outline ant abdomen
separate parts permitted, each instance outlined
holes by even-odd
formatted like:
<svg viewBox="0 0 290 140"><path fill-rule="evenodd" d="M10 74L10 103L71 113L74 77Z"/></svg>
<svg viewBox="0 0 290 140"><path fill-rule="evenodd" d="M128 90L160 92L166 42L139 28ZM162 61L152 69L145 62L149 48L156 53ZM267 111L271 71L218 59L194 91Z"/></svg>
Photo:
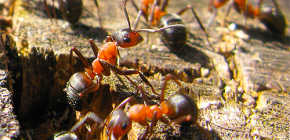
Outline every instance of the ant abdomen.
<svg viewBox="0 0 290 140"><path fill-rule="evenodd" d="M67 83L65 90L67 96L67 100L70 106L74 109L78 111L82 111L83 109L83 104L84 104L82 99L81 98L79 94L81 93L89 87L92 86L93 83L89 77L82 73L75 73L75 74L71 76L71 77ZM89 97L88 100L85 100L89 105L91 97L90 99ZM88 95L91 96L91 94Z"/></svg>
<svg viewBox="0 0 290 140"><path fill-rule="evenodd" d="M163 42L168 46L174 51L178 51L184 46L185 46L187 39L187 32L186 27L178 27L176 28L171 28L161 31L162 37ZM167 14L163 16L162 16L160 20L159 25L160 28L165 27L170 25L183 24L184 24L181 19L179 15L175 14Z"/></svg>
<svg viewBox="0 0 290 140"><path fill-rule="evenodd" d="M265 4L262 4L260 10L260 14L258 16L259 20L266 26L269 31L270 31L275 35L279 35L283 36L285 35L286 23L285 19L283 15L279 9Z"/></svg>
<svg viewBox="0 0 290 140"><path fill-rule="evenodd" d="M185 121L180 124L185 125L191 125L196 123L198 119L198 108L196 104L192 98L186 95L181 93L177 93L169 97L167 101L169 111L167 115L171 120L177 119L183 117L190 115L191 117L192 118L188 121Z"/></svg>
<svg viewBox="0 0 290 140"><path fill-rule="evenodd" d="M59 0L59 3L60 5L63 18L64 18L72 25L76 24L79 20L82 14L83 8L83 4L82 0Z"/></svg>

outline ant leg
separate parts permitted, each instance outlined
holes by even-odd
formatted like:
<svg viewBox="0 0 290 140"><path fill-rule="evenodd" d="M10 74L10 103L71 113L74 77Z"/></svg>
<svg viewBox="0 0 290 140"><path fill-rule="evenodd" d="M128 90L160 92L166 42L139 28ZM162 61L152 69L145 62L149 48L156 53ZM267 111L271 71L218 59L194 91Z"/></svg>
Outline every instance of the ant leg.
<svg viewBox="0 0 290 140"><path fill-rule="evenodd" d="M56 25L58 25L56 12L54 4L54 0L52 0L53 8L53 12L56 23Z"/></svg>
<svg viewBox="0 0 290 140"><path fill-rule="evenodd" d="M251 14L247 12L250 12L248 11L249 9L249 5L247 3L249 2L246 0L245 3L246 7L245 8L245 12L243 13L244 15L244 29L247 33L247 20L248 14Z"/></svg>
<svg viewBox="0 0 290 140"><path fill-rule="evenodd" d="M86 68L91 69L90 65L83 55L78 51L76 47L72 47L70 51L70 67L72 71L73 74L72 66L73 64L73 52L75 52L84 65L85 67Z"/></svg>
<svg viewBox="0 0 290 140"><path fill-rule="evenodd" d="M181 117L174 120L172 120L170 125L181 124L183 122L190 121L191 117L190 115L186 115L186 116ZM206 132L204 128L202 127L197 123L195 123L195 124L198 128L208 139L213 140L210 135Z"/></svg>
<svg viewBox="0 0 290 140"><path fill-rule="evenodd" d="M213 8L213 12L211 16L208 21L207 25L207 29L209 29L211 25L217 14L217 8Z"/></svg>
<svg viewBox="0 0 290 140"><path fill-rule="evenodd" d="M146 138L148 134L148 139L150 137L153 131L153 129L156 125L157 124L157 120L158 120L156 116L157 116L157 112L155 111L154 110L153 119L152 117L150 128L147 122L147 125L146 130L144 134L141 139L146 139ZM142 97L144 101L145 106L149 106L149 102L147 96L146 96L144 91L142 87L142 85L140 85L138 86L141 93ZM149 131L149 136L148 133Z"/></svg>
<svg viewBox="0 0 290 140"><path fill-rule="evenodd" d="M148 80L140 71L136 70L124 70L121 72L125 75L128 75L139 74L139 76L147 85L151 87L151 91L152 90L154 94L158 95L160 95L156 93L158 92L155 91L153 87Z"/></svg>
<svg viewBox="0 0 290 140"><path fill-rule="evenodd" d="M149 27L150 28L151 28L153 20L154 20L154 16L155 8L160 2L159 0L154 0L154 4L153 2L151 13L149 15L149 22L148 20L149 24L148 23ZM149 33L147 33L147 41L146 42L148 47L149 41Z"/></svg>
<svg viewBox="0 0 290 140"><path fill-rule="evenodd" d="M72 71L73 59L73 54L71 53L75 52L79 58L80 58L82 62L85 66L85 68L91 69L89 68L91 68L89 63L88 62L80 52L74 47L72 47L70 53L70 66ZM97 46L93 40L91 39L89 39L89 42L96 58L98 57L98 52L99 50ZM73 71L72 72L73 74Z"/></svg>
<svg viewBox="0 0 290 140"><path fill-rule="evenodd" d="M80 99L83 95L94 92L98 90L100 85L95 84L91 86L86 89L80 93L79 94Z"/></svg>
<svg viewBox="0 0 290 140"><path fill-rule="evenodd" d="M155 110L154 113L151 123L150 127L149 125L146 120L146 128L145 132L141 138L140 139L142 140L149 139L152 134L154 126L155 127L157 123L157 118L156 117L157 113ZM148 134L149 132L149 136Z"/></svg>
<svg viewBox="0 0 290 140"><path fill-rule="evenodd" d="M228 8L227 8L225 16L223 21L222 26L225 26L226 22L226 18L227 18L231 8L235 2L234 0L230 0L230 2Z"/></svg>
<svg viewBox="0 0 290 140"><path fill-rule="evenodd" d="M167 86L167 82L170 80L171 80L175 81L178 85L178 86L182 87L182 88L186 94L186 90L184 89L179 81L177 81L178 79L178 77L173 75L170 75L170 74L166 76L164 80L163 86L162 86L160 98L160 102L163 102L164 100L164 94Z"/></svg>
<svg viewBox="0 0 290 140"><path fill-rule="evenodd" d="M213 12L213 13L210 18L208 22L206 30L207 29L209 29L210 25L211 27L212 22L216 16L217 14L217 9L222 6L226 4L228 0L211 0L208 5L209 6L208 10L212 12ZM225 23L221 23L223 24ZM223 26L225 25L221 25Z"/></svg>
<svg viewBox="0 0 290 140"><path fill-rule="evenodd" d="M214 50L209 40L208 34L207 34L205 29L199 18L194 10L192 6L188 5L188 6L182 9L178 12L176 13L179 15L180 15L188 9L191 9L192 12L200 27L202 29L205 36L208 44L211 48L213 50Z"/></svg>
<svg viewBox="0 0 290 140"><path fill-rule="evenodd" d="M112 70L118 74L120 75L124 75L137 89L138 87L135 82L132 81L127 75L139 74L140 78L149 86L150 86L154 94L158 95L154 89L153 87L145 76L140 72L136 70L121 70L115 66L105 61L106 60L99 59L99 60L102 65L104 69L108 68Z"/></svg>
<svg viewBox="0 0 290 140"><path fill-rule="evenodd" d="M154 14L155 8L159 3L160 1L159 0L155 0L152 6L152 10L149 16L149 27L151 27L154 17Z"/></svg>
<svg viewBox="0 0 290 140"><path fill-rule="evenodd" d="M94 39L89 39L89 42L93 51L96 58L98 57L98 52L99 50L97 46L93 40Z"/></svg>
<svg viewBox="0 0 290 140"><path fill-rule="evenodd" d="M149 133L148 138L150 138L150 136L151 136L153 132L153 128L156 126L158 120L156 116L157 116L157 112L155 111L154 110L154 114L152 119L151 122Z"/></svg>
<svg viewBox="0 0 290 140"><path fill-rule="evenodd" d="M277 0L272 0L273 5L274 3L275 8L277 8L280 12L278 4L276 1ZM260 0L259 3L260 6L261 4L264 0Z"/></svg>
<svg viewBox="0 0 290 140"><path fill-rule="evenodd" d="M100 13L99 6L97 0L94 0L95 4L97 8L97 12L99 24L102 29L101 19L100 17Z"/></svg>
<svg viewBox="0 0 290 140"><path fill-rule="evenodd" d="M106 66L109 64L117 68L118 69L117 67L111 64L104 60L97 58L98 61L101 65L103 69L102 74L106 76L110 76L111 74L110 67ZM108 63L107 65L105 64Z"/></svg>
<svg viewBox="0 0 290 140"><path fill-rule="evenodd" d="M53 24L52 17L49 11L47 3L47 0L44 0L44 3L46 11L50 19L52 24ZM54 4L54 0L52 0L53 6L53 11L54 17L56 21L56 24L59 24L57 22L57 18L55 9Z"/></svg>
<svg viewBox="0 0 290 140"><path fill-rule="evenodd" d="M128 97L121 102L114 110L116 110L120 109L128 102L132 104L135 104L136 102L136 100L133 96L129 96L131 97ZM114 112L113 110L112 112Z"/></svg>
<svg viewBox="0 0 290 140"><path fill-rule="evenodd" d="M80 99L83 95L97 91L99 88L100 84L93 84L93 85L89 87L80 93L79 95Z"/></svg>
<svg viewBox="0 0 290 140"><path fill-rule="evenodd" d="M206 132L206 130L197 123L195 124L198 128L208 139L213 140L213 138L209 135L210 134Z"/></svg>
<svg viewBox="0 0 290 140"><path fill-rule="evenodd" d="M148 123L147 122L146 120L146 129L144 134L143 135L140 139L141 140L145 140L147 137L148 133L150 130L149 131L150 128Z"/></svg>
<svg viewBox="0 0 290 140"><path fill-rule="evenodd" d="M168 0L163 0L160 7L161 11L165 11L166 8L168 4Z"/></svg>
<svg viewBox="0 0 290 140"><path fill-rule="evenodd" d="M72 133L77 129L79 128L77 127L79 127L83 124L84 124L87 119L90 119L96 122L97 123L101 124L103 122L102 119L101 119L93 112L88 112L84 118L83 118L70 129L69 132Z"/></svg>
<svg viewBox="0 0 290 140"><path fill-rule="evenodd" d="M139 85L138 87L141 93L141 95L144 101L144 104L147 106L149 106L149 101L146 95L145 94L144 89L143 91L142 85Z"/></svg>
<svg viewBox="0 0 290 140"><path fill-rule="evenodd" d="M180 117L176 119L172 120L171 121L170 125L181 124L182 122L186 122L191 120L191 115L185 115L187 116Z"/></svg>
<svg viewBox="0 0 290 140"><path fill-rule="evenodd" d="M51 15L48 8L47 1L48 0L44 0L44 3L46 11L51 21L51 23L53 23Z"/></svg>
<svg viewBox="0 0 290 140"><path fill-rule="evenodd" d="M134 28L133 29L134 31L137 27L139 22L139 20L141 16L142 14L143 16L148 23L148 21L147 16L145 12L144 13L143 9L140 9L140 11L136 4L134 0L131 0L133 6L138 13L136 18L135 21Z"/></svg>

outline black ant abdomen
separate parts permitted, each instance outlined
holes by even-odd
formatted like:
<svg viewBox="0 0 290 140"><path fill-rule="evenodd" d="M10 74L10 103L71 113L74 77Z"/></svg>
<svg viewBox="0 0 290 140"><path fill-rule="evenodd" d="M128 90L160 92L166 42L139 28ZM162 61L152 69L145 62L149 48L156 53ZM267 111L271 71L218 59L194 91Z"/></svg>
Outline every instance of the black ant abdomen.
<svg viewBox="0 0 290 140"><path fill-rule="evenodd" d="M170 28L163 31L161 31L162 37L163 42L168 46L169 46L172 51L178 51L184 46L185 46L187 39L187 31L186 27L179 27L177 28ZM179 15L175 14L167 14L163 16L162 16L160 20L159 25L160 28L165 27L170 25L183 24L184 24L181 19Z"/></svg>
<svg viewBox="0 0 290 140"><path fill-rule="evenodd" d="M84 102L80 96L81 92L82 93L91 87L93 87L93 83L91 79L83 73L75 73L75 74L71 76L71 77L67 83L65 90L67 98L67 100L70 106L74 109L78 111L82 111L84 106L83 107ZM90 100L88 100L92 98L87 98L89 99L84 101L89 104L90 102ZM91 94L87 95L90 96L90 95Z"/></svg>
<svg viewBox="0 0 290 140"><path fill-rule="evenodd" d="M285 35L285 31L287 24L286 26L286 21L283 15L279 9L265 4L262 4L260 8L260 14L258 16L259 20L267 27L267 29L275 35L279 35L283 36Z"/></svg>
<svg viewBox="0 0 290 140"><path fill-rule="evenodd" d="M171 120L174 120L186 116L190 115L191 117L192 118L188 121L184 121L180 123L183 125L192 125L196 123L198 119L198 110L199 110L196 104L193 100L192 98L185 94L178 93L169 97L167 101L169 112L167 115Z"/></svg>
<svg viewBox="0 0 290 140"><path fill-rule="evenodd" d="M82 14L83 8L83 4L82 0L59 0L59 3L60 5L63 18L64 18L72 25L76 24L79 20Z"/></svg>

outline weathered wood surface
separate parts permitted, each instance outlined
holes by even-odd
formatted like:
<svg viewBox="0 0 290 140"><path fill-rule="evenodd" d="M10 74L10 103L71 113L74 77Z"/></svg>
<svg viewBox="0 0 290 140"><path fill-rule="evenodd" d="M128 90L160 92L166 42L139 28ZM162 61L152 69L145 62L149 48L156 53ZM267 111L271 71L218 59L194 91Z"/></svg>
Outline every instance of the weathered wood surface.
<svg viewBox="0 0 290 140"><path fill-rule="evenodd" d="M249 28L248 33L253 40L241 39L235 35L230 37L237 42L220 39L228 33L222 33L215 29L216 23L209 29L210 39L214 47L220 47L223 42L228 42L227 46L235 46L234 55L228 59L222 55L208 50L209 48L205 42L204 37L189 10L182 17L190 32L187 44L180 53L173 53L162 43L158 34L150 34L148 46L146 41L135 47L128 49L121 49L121 66L138 69L145 73L158 92L162 83L163 75L170 73L178 75L184 85L200 96L197 102L200 108L200 118L198 122L215 138L221 139L270 138L285 138L289 122L287 126L289 107L288 101L289 95L289 75L287 70L290 66L287 58L289 53L281 43L271 37L269 33L265 32L263 26L256 20L249 20ZM111 2L99 1L103 29L99 26L93 1L85 0L84 4L85 10L80 23L74 31L61 18L57 19L58 24L52 25L46 14L43 1L33 0L35 1L17 1L13 22L14 38L21 59L20 63L23 71L19 71L22 85L17 94L20 98L16 104L19 109L17 114L19 119L23 122L21 137L28 138L45 139L55 131L68 130L74 122L72 118L70 125L63 125L67 120L59 116L65 116L64 111L66 107L65 96L63 89L71 74L69 68L69 52L71 47L76 46L87 58L92 58L93 54L87 40L92 37L100 47L107 34L108 36L116 29L124 28L128 26L124 15L121 1ZM110 77L105 77L103 82L105 86L99 91L102 97L97 97L91 105L95 106L95 112L104 119L111 108L110 104L116 104L126 97L132 95L136 92L134 87L124 78L122 84L114 74ZM185 128L174 125L174 130L160 122L153 134L152 139L182 139L205 138L196 127ZM192 4L204 24L211 14L207 11L207 1L190 3L186 0L178 1L171 0L169 4L167 11L174 12L188 4ZM135 125L129 134L129 139L139 137L145 128ZM228 19L242 25L241 17L233 11ZM128 6L129 14L132 22L137 14L129 1ZM285 13L290 12L285 0L281 6L283 12L288 20L290 15ZM171 94L175 93L177 89L175 85L170 84L167 97ZM74 71L82 71L83 66L77 61ZM106 104L97 104L101 98L108 98ZM231 81L234 68L237 72L237 78ZM234 104L235 93L239 96L239 104ZM132 76L135 82L141 83L139 76ZM97 110L101 108L107 108L106 113L102 114ZM105 96L102 92L107 92L110 87L110 94ZM222 17L224 9L219 11L219 17ZM258 102L254 100L253 96L258 98ZM147 92L151 93L150 89L145 88ZM210 69L209 75L204 73ZM219 23L222 18L216 18ZM140 28L145 28L142 22ZM36 113L41 109L43 113ZM142 33L146 39L146 33ZM44 97L47 101L41 101ZM155 103L159 101L151 99ZM286 32L289 34L289 27Z"/></svg>
<svg viewBox="0 0 290 140"><path fill-rule="evenodd" d="M13 96L12 81L11 73L9 73L8 68L10 65L8 67L8 62L14 61L12 60L14 59L9 57L13 56L13 54L9 46L10 42L10 38L6 38L10 36L7 36L0 34L4 39L4 43L2 48L2 45L0 51L1 52L0 59L0 119L0 127L1 125L0 133L0 137L7 138L15 138L19 137L20 131L20 125L14 112ZM14 63L12 62L13 63L9 63L10 64ZM3 55L6 54L8 55Z"/></svg>
<svg viewBox="0 0 290 140"><path fill-rule="evenodd" d="M245 46L245 52L239 51L235 54L235 60L238 73L239 72L238 76L241 80L242 85L244 89L247 93L258 92L263 90L267 90L271 89L276 91L278 93L290 93L290 85L289 81L290 77L290 62L288 61L290 58L290 51L281 48L277 45L270 44L268 43L263 46L257 45L259 44L254 42L250 45ZM256 94L252 96L257 96Z"/></svg>

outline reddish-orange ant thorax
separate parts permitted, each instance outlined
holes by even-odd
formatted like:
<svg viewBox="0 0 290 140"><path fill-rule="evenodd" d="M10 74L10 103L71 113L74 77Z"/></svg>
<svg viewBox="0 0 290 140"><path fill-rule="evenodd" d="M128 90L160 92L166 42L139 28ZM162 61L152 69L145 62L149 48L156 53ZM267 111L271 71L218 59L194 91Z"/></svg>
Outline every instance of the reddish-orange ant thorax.
<svg viewBox="0 0 290 140"><path fill-rule="evenodd" d="M159 6L156 6L154 10L153 19L151 23L151 25L155 26L158 25L159 22L162 17L167 14L166 12L161 10Z"/></svg>
<svg viewBox="0 0 290 140"><path fill-rule="evenodd" d="M150 5L148 4L153 4L154 0L141 0L141 3L146 6Z"/></svg>
<svg viewBox="0 0 290 140"><path fill-rule="evenodd" d="M108 42L104 44L101 48L98 53L98 57L97 58L99 59L95 59L92 63L92 65L93 71L97 73L97 74L101 74L102 73L104 69L103 69L101 64L99 60L100 59L104 60L109 63L113 65L116 65L118 52L116 42Z"/></svg>
<svg viewBox="0 0 290 140"><path fill-rule="evenodd" d="M145 104L135 104L135 105L131 107L128 111L128 113L127 113L129 118L134 121L137 122L144 122L146 120L147 114L151 113L150 112L150 108L149 107L144 105Z"/></svg>
<svg viewBox="0 0 290 140"><path fill-rule="evenodd" d="M142 36L137 32L132 30L133 29L127 28L123 29L119 29L114 32L111 36L111 39L116 42L118 43L116 44L123 48L126 48L135 46L144 40Z"/></svg>

